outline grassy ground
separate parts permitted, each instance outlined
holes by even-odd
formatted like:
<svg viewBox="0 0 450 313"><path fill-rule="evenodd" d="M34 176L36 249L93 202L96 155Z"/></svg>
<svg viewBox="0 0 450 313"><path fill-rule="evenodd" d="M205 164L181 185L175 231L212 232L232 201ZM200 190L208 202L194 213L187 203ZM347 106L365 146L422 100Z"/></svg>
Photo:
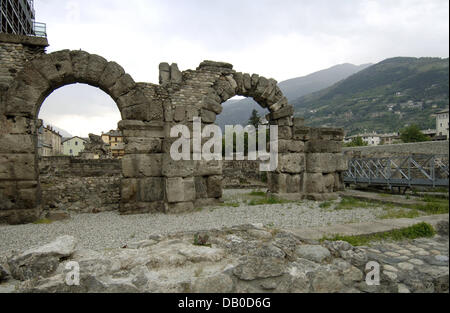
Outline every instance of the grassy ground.
<svg viewBox="0 0 450 313"><path fill-rule="evenodd" d="M345 241L349 243L354 246L366 246L374 241L391 240L398 241L406 239L411 239L427 237L433 237L436 233L434 229L430 224L424 223L419 223L409 227L376 234L356 236L345 236L337 235L333 237L324 237L321 241L327 240L332 241L340 240Z"/></svg>
<svg viewBox="0 0 450 313"><path fill-rule="evenodd" d="M447 199L442 199L442 198L426 196L420 199L424 202L424 204L408 205L396 205L388 203L376 202L362 200L350 197L343 197L339 203L328 201L323 202L318 206L323 209L336 210L351 210L357 208L382 208L384 212L381 216L377 216L381 219L404 218L413 218L424 215L443 214L449 213L449 203Z"/></svg>

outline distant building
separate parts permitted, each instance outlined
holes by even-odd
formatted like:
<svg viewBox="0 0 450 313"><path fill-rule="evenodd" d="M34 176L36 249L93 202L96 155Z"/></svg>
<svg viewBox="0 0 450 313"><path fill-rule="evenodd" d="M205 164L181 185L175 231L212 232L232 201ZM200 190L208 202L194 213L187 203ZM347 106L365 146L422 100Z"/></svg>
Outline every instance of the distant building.
<svg viewBox="0 0 450 313"><path fill-rule="evenodd" d="M40 157L44 157L61 155L63 151L61 146L62 136L57 132L50 126L45 127L41 125L38 130L38 154Z"/></svg>
<svg viewBox="0 0 450 313"><path fill-rule="evenodd" d="M344 140L344 143L350 143L354 138L361 137L362 140L370 146L387 145L394 144L399 142L399 133L392 133L378 134L375 132L371 133L364 133L346 137Z"/></svg>
<svg viewBox="0 0 450 313"><path fill-rule="evenodd" d="M77 156L85 149L85 145L87 141L88 140L83 138L76 136L75 137L67 138L62 142L63 150L64 155L72 156L76 157Z"/></svg>
<svg viewBox="0 0 450 313"><path fill-rule="evenodd" d="M122 133L118 130L110 130L110 131L106 133L102 133L101 137L103 141L105 143L110 145L111 153L112 157L115 158L119 158L119 159L123 157L125 153L125 146Z"/></svg>
<svg viewBox="0 0 450 313"><path fill-rule="evenodd" d="M449 139L449 109L445 109L445 110L438 112L436 116L436 132L438 137L445 137L445 139Z"/></svg>
<svg viewBox="0 0 450 313"><path fill-rule="evenodd" d="M363 141L367 143L370 146L375 146L380 144L381 140L381 139L380 135L379 135L374 132L375 133L366 133L350 136L345 138L343 142L347 143L351 142L354 138L361 137Z"/></svg>

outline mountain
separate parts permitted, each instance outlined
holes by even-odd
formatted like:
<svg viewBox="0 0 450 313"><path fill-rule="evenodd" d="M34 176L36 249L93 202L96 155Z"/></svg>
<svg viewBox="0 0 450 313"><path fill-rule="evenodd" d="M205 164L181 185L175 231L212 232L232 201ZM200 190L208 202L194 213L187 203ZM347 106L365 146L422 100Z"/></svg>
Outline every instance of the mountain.
<svg viewBox="0 0 450 313"><path fill-rule="evenodd" d="M290 79L279 83L278 85L290 102L291 102L302 96L322 89L328 87L341 80L370 66L372 64L356 65L346 63L334 66L330 68L313 73L306 76ZM224 130L224 125L233 125L237 124L246 125L252 111L255 108L262 117L269 112L265 109L261 108L252 98L247 98L240 100L233 99L229 100L223 104L223 112L217 116L216 124Z"/></svg>
<svg viewBox="0 0 450 313"><path fill-rule="evenodd" d="M435 128L435 118L433 114L449 106L449 59L435 58L423 58L397 57L388 59L367 68L325 89L302 97L291 102L295 106L296 115L303 116L308 125L317 127L324 126L342 127L350 134L368 131L387 132L397 131L407 125L416 124L423 129Z"/></svg>

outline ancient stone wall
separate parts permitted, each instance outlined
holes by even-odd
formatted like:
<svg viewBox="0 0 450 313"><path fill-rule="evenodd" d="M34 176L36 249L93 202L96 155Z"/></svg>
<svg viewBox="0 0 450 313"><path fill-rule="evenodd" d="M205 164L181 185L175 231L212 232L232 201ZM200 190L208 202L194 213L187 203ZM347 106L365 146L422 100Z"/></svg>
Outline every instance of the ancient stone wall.
<svg viewBox="0 0 450 313"><path fill-rule="evenodd" d="M7 88L18 72L22 70L26 62L31 61L34 57L45 53L45 49L48 45L47 38L20 36L3 33L0 33L0 42L2 43L0 46L0 93Z"/></svg>
<svg viewBox="0 0 450 313"><path fill-rule="evenodd" d="M52 210L57 209L65 211L80 212L86 213L119 210L120 196L121 167L119 160L82 160L69 157L47 157L39 159L40 176L39 176L42 193L42 208L45 210Z"/></svg>
<svg viewBox="0 0 450 313"><path fill-rule="evenodd" d="M270 112L266 118L271 125L277 125L279 142L278 166L275 171L267 174L269 191L274 194L298 198L308 197L323 198L342 188L340 174L346 167L340 148L344 132L340 129L314 129L303 126L303 119L293 118L293 108L284 97L275 80L234 71L231 64L221 62L205 61L195 70L180 71L176 64L160 63L160 84L136 83L116 62L109 62L103 58L80 50L74 51L64 50L53 53L38 55L32 59L18 56L15 49L10 49L11 41L0 40L0 45L10 60L17 62L17 74L10 71L12 79L0 100L0 222L21 223L32 221L39 215L42 208L40 183L36 149L36 124L40 106L47 96L57 88L74 83L84 83L99 88L112 97L121 113L122 119L118 125L124 136L125 155L122 161L122 177L120 189L120 212L124 214L133 213L162 212L174 213L188 211L196 207L218 202L222 198L223 176L222 163L218 160L207 161L191 160L174 161L170 155L170 147L177 138L170 138L171 127L178 124L187 125L192 139L194 117L202 117L202 128L215 123L216 115L222 112L221 104L235 95L251 97ZM24 52L33 39L18 41ZM202 143L210 139L202 138Z"/></svg>
<svg viewBox="0 0 450 313"><path fill-rule="evenodd" d="M260 161L254 160L222 160L223 176L223 188L252 188L267 187L267 172L259 172Z"/></svg>

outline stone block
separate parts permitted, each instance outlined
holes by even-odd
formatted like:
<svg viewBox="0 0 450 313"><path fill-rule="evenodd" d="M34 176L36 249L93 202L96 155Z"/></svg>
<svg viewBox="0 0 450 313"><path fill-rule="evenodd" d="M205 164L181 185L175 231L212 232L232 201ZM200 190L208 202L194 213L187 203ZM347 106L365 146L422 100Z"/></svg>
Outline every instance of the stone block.
<svg viewBox="0 0 450 313"><path fill-rule="evenodd" d="M208 197L211 198L218 198L222 197L222 183L223 177L218 175L213 175L215 176L209 176L207 179L207 183Z"/></svg>
<svg viewBox="0 0 450 313"><path fill-rule="evenodd" d="M343 179L342 174L338 173L335 173L334 176L334 186L333 190L336 192L337 191L344 191L345 187Z"/></svg>
<svg viewBox="0 0 450 313"><path fill-rule="evenodd" d="M292 117L286 117L273 121L279 126L291 126L289 127L293 126L293 124Z"/></svg>
<svg viewBox="0 0 450 313"><path fill-rule="evenodd" d="M195 165L194 175L197 176L205 176L218 175L222 175L222 162L217 160L205 161L206 160L202 160L198 161L194 161Z"/></svg>
<svg viewBox="0 0 450 313"><path fill-rule="evenodd" d="M305 168L305 154L301 153L289 153L285 154L279 154L278 159L278 163L277 172L290 173L294 173L292 174L304 172Z"/></svg>
<svg viewBox="0 0 450 313"><path fill-rule="evenodd" d="M65 83L73 82L73 71L71 58L69 50L63 50L48 55L44 55L36 58L31 61L34 67L39 71L41 75L47 79L52 86L58 87Z"/></svg>
<svg viewBox="0 0 450 313"><path fill-rule="evenodd" d="M164 199L163 178L161 177L152 177L150 178L138 179L139 185L139 193L138 202L149 202L160 201Z"/></svg>
<svg viewBox="0 0 450 313"><path fill-rule="evenodd" d="M0 179L17 180L36 180L37 176L37 172L36 159L34 154L0 154Z"/></svg>
<svg viewBox="0 0 450 313"><path fill-rule="evenodd" d="M2 134L0 138L0 153L29 153L34 152L35 148L34 139L32 135L24 134Z"/></svg>
<svg viewBox="0 0 450 313"><path fill-rule="evenodd" d="M139 189L138 179L125 179L125 178L121 180L121 187L120 191L121 197L121 202L124 203L132 202L136 202L138 201Z"/></svg>
<svg viewBox="0 0 450 313"><path fill-rule="evenodd" d="M332 173L338 171L345 171L348 167L346 159L343 154L327 153L308 153L306 159L306 168L308 172L313 173Z"/></svg>
<svg viewBox="0 0 450 313"><path fill-rule="evenodd" d="M287 178L290 174L285 174L272 172L268 172L267 174L268 182L268 188L271 193L287 193Z"/></svg>
<svg viewBox="0 0 450 313"><path fill-rule="evenodd" d="M299 175L287 175L286 178L286 192L289 193L300 193L302 190L302 175L298 174Z"/></svg>
<svg viewBox="0 0 450 313"><path fill-rule="evenodd" d="M203 123L214 123L216 119L216 113L215 113L212 111L207 110L203 109L201 109L201 116L200 114Z"/></svg>
<svg viewBox="0 0 450 313"><path fill-rule="evenodd" d="M342 151L342 145L343 145L341 141L328 140L316 139L312 139L307 142L306 143L306 149L305 151L309 153L341 153Z"/></svg>
<svg viewBox="0 0 450 313"><path fill-rule="evenodd" d="M321 173L304 173L303 180L303 186L304 192L308 194L317 193L324 193L325 191L325 186L323 176Z"/></svg>
<svg viewBox="0 0 450 313"><path fill-rule="evenodd" d="M294 141L295 140L301 140L305 141L310 140L311 136L311 128L303 126L299 126L294 124L292 132Z"/></svg>
<svg viewBox="0 0 450 313"><path fill-rule="evenodd" d="M106 67L100 78L99 83L99 84L103 89L107 89L112 87L120 77L121 77L126 74L125 73L124 69L118 64L115 62L109 62Z"/></svg>
<svg viewBox="0 0 450 313"><path fill-rule="evenodd" d="M120 96L124 95L129 92L134 88L135 88L136 84L132 78L129 74L124 74L126 75L121 76L112 87L109 88L110 93L109 93L111 97L115 100L117 100Z"/></svg>
<svg viewBox="0 0 450 313"><path fill-rule="evenodd" d="M323 175L323 178L324 190L326 193L330 193L334 191L335 180L335 176L334 173L329 174Z"/></svg>
<svg viewBox="0 0 450 313"><path fill-rule="evenodd" d="M278 141L278 152L280 153L297 152L304 152L304 148L305 144L303 141L297 140L287 140L281 139L279 140ZM270 143L268 143L269 147Z"/></svg>
<svg viewBox="0 0 450 313"><path fill-rule="evenodd" d="M185 106L176 106L174 110L173 116L173 120L176 122L178 122L183 121L186 117L186 111Z"/></svg>
<svg viewBox="0 0 450 313"><path fill-rule="evenodd" d="M194 177L189 177L191 178L185 178L183 179L184 191L184 201L188 202L189 201L194 201L196 198L196 187Z"/></svg>
<svg viewBox="0 0 450 313"><path fill-rule="evenodd" d="M178 68L177 64L176 63L172 63L170 67L170 73L171 83L178 84L182 83L182 74Z"/></svg>
<svg viewBox="0 0 450 313"><path fill-rule="evenodd" d="M208 96L204 98L203 103L203 108L213 112L217 114L220 114L223 110L223 108L221 104L214 99Z"/></svg>
<svg viewBox="0 0 450 313"><path fill-rule="evenodd" d="M282 127L278 127L278 138L280 139L284 139L288 140L292 139L292 135L293 135L292 131L292 127L286 126L280 126Z"/></svg>
<svg viewBox="0 0 450 313"><path fill-rule="evenodd" d="M34 119L21 116L15 116L4 119L4 125L2 122L2 128L0 131L0 135L5 134L31 134L35 134L36 130L36 124Z"/></svg>
<svg viewBox="0 0 450 313"><path fill-rule="evenodd" d="M122 172L125 178L141 177L149 177L162 176L162 160L163 154L158 154L134 154L126 155L121 159L122 165Z"/></svg>
<svg viewBox="0 0 450 313"><path fill-rule="evenodd" d="M88 65L88 69L86 72L86 78L88 83L99 84L100 79L108 64L108 61L104 58L98 55L92 54L89 56Z"/></svg>
<svg viewBox="0 0 450 313"><path fill-rule="evenodd" d="M133 137L126 137L125 139L126 143L125 148L125 154L135 154L144 153L142 154L151 153L162 153L162 139L158 138Z"/></svg>
<svg viewBox="0 0 450 313"><path fill-rule="evenodd" d="M164 154L162 162L162 175L168 177L184 177L193 176L194 172L194 161L190 160L180 160L176 161L171 158L170 154Z"/></svg>
<svg viewBox="0 0 450 313"><path fill-rule="evenodd" d="M294 109L293 106L289 105L288 105L276 111L274 111L271 113L270 114L270 120L277 120L286 117L292 117L294 113Z"/></svg>
<svg viewBox="0 0 450 313"><path fill-rule="evenodd" d="M184 201L184 187L183 178L181 177L175 177L173 178L166 178L165 182L165 186L166 198L169 203L182 202Z"/></svg>
<svg viewBox="0 0 450 313"><path fill-rule="evenodd" d="M207 182L207 178L203 177L195 177L194 179L195 187L196 199L201 199L208 198Z"/></svg>

